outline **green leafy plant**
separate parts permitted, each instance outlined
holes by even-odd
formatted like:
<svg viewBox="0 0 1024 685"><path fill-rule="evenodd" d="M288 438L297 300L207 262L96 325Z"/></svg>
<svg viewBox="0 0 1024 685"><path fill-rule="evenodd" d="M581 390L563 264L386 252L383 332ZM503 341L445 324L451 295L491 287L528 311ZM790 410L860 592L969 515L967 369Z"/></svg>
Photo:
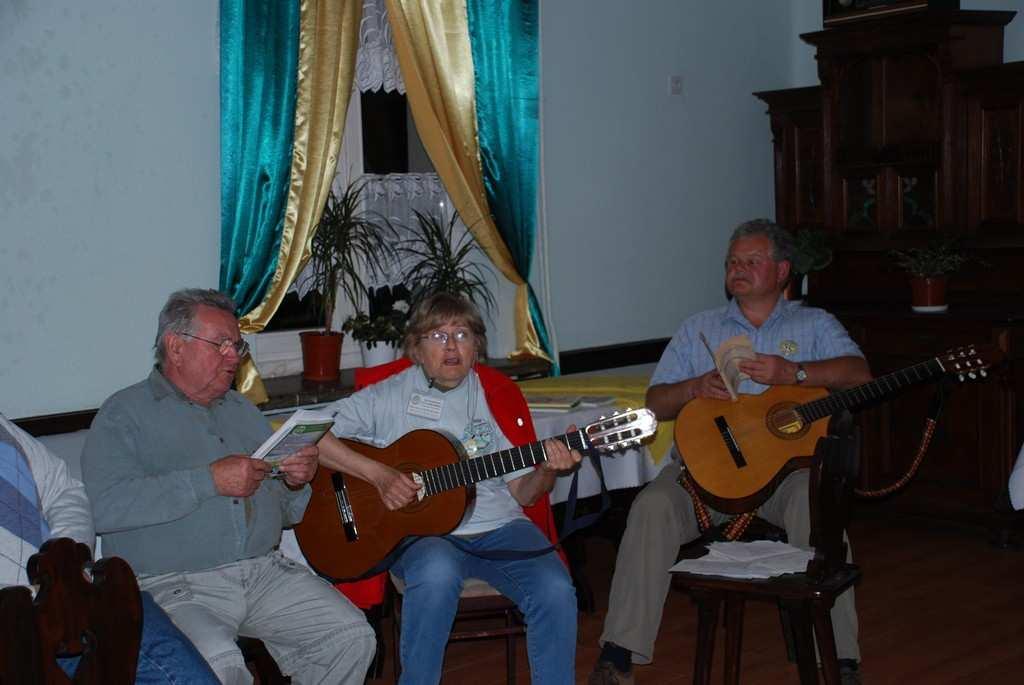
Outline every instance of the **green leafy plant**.
<svg viewBox="0 0 1024 685"><path fill-rule="evenodd" d="M358 313L349 317L343 324L343 331L350 334L353 339L363 342L368 348L374 348L378 342L398 347L404 335L410 307L408 300L409 295L404 286L395 287L385 286L368 290L369 313Z"/></svg>
<svg viewBox="0 0 1024 685"><path fill-rule="evenodd" d="M357 310L367 291L364 276L380 273L385 265L394 255L395 232L386 221L379 221L371 214L361 209L361 196L364 185L353 180L339 197L332 189L312 241L311 250L309 284L321 294L320 311L325 332L330 333L339 290Z"/></svg>
<svg viewBox="0 0 1024 685"><path fill-rule="evenodd" d="M936 239L921 247L913 247L901 250L891 250L889 254L897 266L916 277L931 278L947 275L958 271L966 264L973 259L964 252L960 239L944 237Z"/></svg>
<svg viewBox="0 0 1024 685"><path fill-rule="evenodd" d="M486 274L492 273L486 265L471 258L481 252L470 231L457 236L458 215L454 215L446 222L432 214L425 214L415 210L416 225L407 227L412 236L398 244L398 250L407 268L406 280L411 286L413 304L436 292L445 292L463 296L490 311L495 305L495 300L487 285Z"/></svg>
<svg viewBox="0 0 1024 685"><path fill-rule="evenodd" d="M794 250L792 260L792 271L797 274L806 274L823 269L831 263L833 257L833 253L828 234L821 230L805 229L794 233Z"/></svg>

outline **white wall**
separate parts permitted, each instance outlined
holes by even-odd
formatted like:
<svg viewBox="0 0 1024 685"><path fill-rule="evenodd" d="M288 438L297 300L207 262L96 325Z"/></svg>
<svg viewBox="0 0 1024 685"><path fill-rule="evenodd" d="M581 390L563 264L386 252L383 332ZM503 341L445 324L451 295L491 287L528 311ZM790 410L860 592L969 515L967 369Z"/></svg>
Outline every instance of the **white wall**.
<svg viewBox="0 0 1024 685"><path fill-rule="evenodd" d="M112 391L144 377L150 368L157 312L170 290L187 285L216 287L218 276L219 215L219 121L217 3L204 0L165 2L125 0L0 0L0 323L0 412L16 417L96 407Z"/></svg>
<svg viewBox="0 0 1024 685"><path fill-rule="evenodd" d="M615 0L561 0L541 2L542 131L552 299L551 314L562 350L670 336L687 314L723 302L722 265L727 237L738 222L774 214L771 138L764 106L751 92L790 86L791 3L738 0L727 2L652 0L625 3ZM671 73L683 76L683 95L674 97L667 93Z"/></svg>

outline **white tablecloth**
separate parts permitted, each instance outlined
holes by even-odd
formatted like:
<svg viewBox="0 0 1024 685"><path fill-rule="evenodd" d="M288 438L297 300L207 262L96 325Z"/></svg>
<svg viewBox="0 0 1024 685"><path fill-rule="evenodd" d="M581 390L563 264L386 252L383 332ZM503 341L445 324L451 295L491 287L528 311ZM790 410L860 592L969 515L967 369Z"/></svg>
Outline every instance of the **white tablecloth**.
<svg viewBox="0 0 1024 685"><path fill-rule="evenodd" d="M628 488L645 484L655 477L664 464L656 465L647 447L642 446L602 455L601 462L606 484L609 490ZM565 412L534 410L531 413L538 438L542 439L563 434L571 424L581 427L613 412L615 407L609 406L594 408L578 408ZM585 457L580 467L577 497L581 498L599 494L600 486L597 474L589 458ZM556 479L556 483L550 495L552 504L565 501L568 497L573 474L566 474Z"/></svg>

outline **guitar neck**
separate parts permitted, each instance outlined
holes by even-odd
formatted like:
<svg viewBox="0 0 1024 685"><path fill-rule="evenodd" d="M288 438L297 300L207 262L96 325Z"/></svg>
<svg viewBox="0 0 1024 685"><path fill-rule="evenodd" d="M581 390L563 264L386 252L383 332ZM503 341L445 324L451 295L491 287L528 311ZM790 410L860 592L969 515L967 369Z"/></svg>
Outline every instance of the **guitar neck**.
<svg viewBox="0 0 1024 685"><path fill-rule="evenodd" d="M937 358L933 358L875 379L869 382L853 388L832 393L825 397L799 406L795 409L807 423L813 422L842 410L854 410L870 402L882 399L911 385L930 380L944 374L945 370Z"/></svg>
<svg viewBox="0 0 1024 685"><path fill-rule="evenodd" d="M420 473L424 486L425 496L430 496L444 491L467 486L539 464L547 460L547 455L541 440L525 445L495 452L476 458L465 459L452 463L426 470ZM584 450L589 447L582 430L552 438L565 444L569 449Z"/></svg>

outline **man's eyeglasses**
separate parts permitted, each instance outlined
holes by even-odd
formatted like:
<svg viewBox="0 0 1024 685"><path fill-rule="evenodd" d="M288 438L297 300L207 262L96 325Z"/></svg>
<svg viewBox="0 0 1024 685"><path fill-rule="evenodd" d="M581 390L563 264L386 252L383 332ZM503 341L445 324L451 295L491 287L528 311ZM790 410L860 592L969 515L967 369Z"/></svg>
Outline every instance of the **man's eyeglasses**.
<svg viewBox="0 0 1024 685"><path fill-rule="evenodd" d="M472 335L471 332L465 329L458 329L450 333L438 329L429 332L429 333L420 337L421 340L427 340L439 346L447 345L449 339L454 340L456 344L462 344L470 340Z"/></svg>
<svg viewBox="0 0 1024 685"><path fill-rule="evenodd" d="M243 358L249 354L250 348L248 343L244 340L234 341L227 339L219 342L191 334L187 333L181 333L181 335L205 342L218 348L219 353L223 356L227 356L233 350L238 357Z"/></svg>

